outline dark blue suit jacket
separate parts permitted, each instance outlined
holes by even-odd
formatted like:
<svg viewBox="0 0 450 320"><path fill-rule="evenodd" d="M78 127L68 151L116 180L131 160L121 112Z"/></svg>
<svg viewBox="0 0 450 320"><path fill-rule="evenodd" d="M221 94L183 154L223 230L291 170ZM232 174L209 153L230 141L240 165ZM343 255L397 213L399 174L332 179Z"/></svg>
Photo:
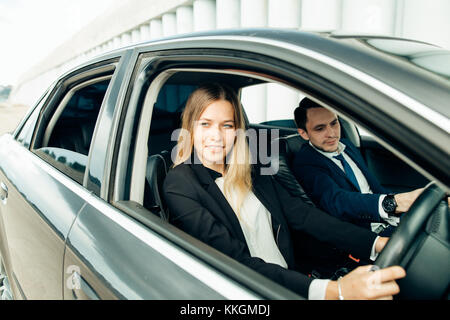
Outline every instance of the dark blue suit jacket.
<svg viewBox="0 0 450 320"><path fill-rule="evenodd" d="M299 182L317 206L331 214L343 220L351 222L364 227L370 228L370 222L383 222L379 214L378 205L380 194L386 194L391 192L382 187L373 174L370 173L359 151L348 139L341 139L341 142L346 145L345 152L358 166L366 178L373 194L364 194L360 193L347 177L343 171L332 161L311 147L309 143L305 143L295 156L293 166L293 172Z"/></svg>

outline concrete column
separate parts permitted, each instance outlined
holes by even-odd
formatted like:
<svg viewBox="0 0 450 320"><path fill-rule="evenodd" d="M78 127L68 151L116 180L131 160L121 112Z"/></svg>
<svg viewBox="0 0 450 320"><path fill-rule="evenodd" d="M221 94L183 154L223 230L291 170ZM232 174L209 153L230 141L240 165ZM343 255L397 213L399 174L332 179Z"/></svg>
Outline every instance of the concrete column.
<svg viewBox="0 0 450 320"><path fill-rule="evenodd" d="M294 89L292 89L280 84L273 83L268 85L267 92L267 120L293 119L293 110L297 107L300 100L300 95L298 91Z"/></svg>
<svg viewBox="0 0 450 320"><path fill-rule="evenodd" d="M152 40L156 39L161 38L163 34L162 29L162 23L161 19L152 19L150 22L150 39Z"/></svg>
<svg viewBox="0 0 450 320"><path fill-rule="evenodd" d="M342 13L342 30L346 32L350 32L367 33L387 35L394 35L395 31L395 22L396 2L391 0L368 0L364 1L356 0L343 0Z"/></svg>
<svg viewBox="0 0 450 320"><path fill-rule="evenodd" d="M108 41L104 43L101 47L102 54L104 52L106 52L111 51L112 49L112 43L111 45L110 41Z"/></svg>
<svg viewBox="0 0 450 320"><path fill-rule="evenodd" d="M268 0L268 26L278 28L291 28L296 29L300 27L301 11L301 2L297 0Z"/></svg>
<svg viewBox="0 0 450 320"><path fill-rule="evenodd" d="M140 29L138 28L136 28L131 31L131 42L134 43L138 43L140 40Z"/></svg>
<svg viewBox="0 0 450 320"><path fill-rule="evenodd" d="M181 6L176 9L176 24L177 32L178 34L189 33L193 31L193 7L191 6Z"/></svg>
<svg viewBox="0 0 450 320"><path fill-rule="evenodd" d="M342 0L302 0L301 17L301 30L324 31L330 31L340 29L341 25L341 20Z"/></svg>
<svg viewBox="0 0 450 320"><path fill-rule="evenodd" d="M117 48L121 47L121 37L119 36L117 36L113 38L113 49L117 49Z"/></svg>
<svg viewBox="0 0 450 320"><path fill-rule="evenodd" d="M266 115L267 93L267 85L261 84L247 87L242 90L241 97L241 101L250 123L258 123L262 122L266 120Z"/></svg>
<svg viewBox="0 0 450 320"><path fill-rule="evenodd" d="M217 29L234 28L238 28L240 25L240 4L241 0L216 0L216 15Z"/></svg>
<svg viewBox="0 0 450 320"><path fill-rule="evenodd" d="M241 27L267 27L268 4L266 0L241 0L240 14L241 22Z"/></svg>
<svg viewBox="0 0 450 320"><path fill-rule="evenodd" d="M163 36L169 36L174 35L177 33L176 22L176 17L174 12L169 12L171 13L167 13L163 14L162 19L162 26Z"/></svg>
<svg viewBox="0 0 450 320"><path fill-rule="evenodd" d="M216 27L216 5L215 0L194 0L193 5L193 11L194 31L199 31L214 30Z"/></svg>
<svg viewBox="0 0 450 320"><path fill-rule="evenodd" d="M121 42L122 46L126 46L130 44L131 44L131 34L128 32L126 32L121 35Z"/></svg>
<svg viewBox="0 0 450 320"><path fill-rule="evenodd" d="M254 123L258 123L266 120L267 85L255 85L243 89L241 96L242 103L250 122ZM241 0L240 7L240 19L241 27L253 28L254 27L267 27L267 21L268 9L267 0Z"/></svg>
<svg viewBox="0 0 450 320"><path fill-rule="evenodd" d="M402 16L403 14L403 21L401 33L398 35L402 37L420 40L438 45L447 49L450 49L450 38L449 34L450 28L450 1L446 0L432 0L426 1L412 0L404 1Z"/></svg>
<svg viewBox="0 0 450 320"><path fill-rule="evenodd" d="M282 85L276 84L269 84L267 87L267 103L266 120L293 119L293 111L298 104L299 96L298 92ZM294 0L268 0L268 27L281 28L297 29L300 27L301 11L301 5L300 1Z"/></svg>
<svg viewBox="0 0 450 320"><path fill-rule="evenodd" d="M148 23L147 23L140 26L140 41L146 41L150 39L150 27Z"/></svg>

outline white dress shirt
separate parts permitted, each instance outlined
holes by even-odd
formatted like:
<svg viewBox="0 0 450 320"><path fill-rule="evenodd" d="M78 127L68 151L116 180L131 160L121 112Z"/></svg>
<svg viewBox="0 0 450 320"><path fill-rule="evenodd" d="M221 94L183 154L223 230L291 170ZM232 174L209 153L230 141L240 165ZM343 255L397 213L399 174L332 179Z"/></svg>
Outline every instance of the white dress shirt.
<svg viewBox="0 0 450 320"><path fill-rule="evenodd" d="M277 264L287 269L287 264L278 247L273 236L272 227L271 216L270 212L266 209L256 196L250 190L240 209L240 217L239 221L245 238L252 257L258 257L264 260L265 262ZM215 181L222 193L224 193L223 186L224 182L224 177L218 177ZM233 194L233 201L235 198L235 194Z"/></svg>

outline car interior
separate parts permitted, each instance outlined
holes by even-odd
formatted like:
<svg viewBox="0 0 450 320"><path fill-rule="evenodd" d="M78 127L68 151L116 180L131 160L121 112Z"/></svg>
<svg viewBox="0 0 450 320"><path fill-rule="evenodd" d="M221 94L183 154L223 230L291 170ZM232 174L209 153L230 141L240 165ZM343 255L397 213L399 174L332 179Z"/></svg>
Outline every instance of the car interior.
<svg viewBox="0 0 450 320"><path fill-rule="evenodd" d="M240 98L244 87L271 81L240 74L211 72L180 71L174 73L162 84L155 103L154 103L147 143L148 153L145 169L145 187L143 193L143 206L164 221L168 221L170 214L162 196L162 188L165 176L173 164L171 156L176 144L177 136L173 133L182 126L180 117L189 94L200 84L206 82L217 82L224 83L233 88ZM385 148L372 136L360 135L356 125L344 117L339 117L342 137L349 139L359 148L369 167L384 186L396 192L403 192L426 186L429 181L425 177ZM279 147L279 157L271 158L271 162L264 165L272 165L272 161L278 161L278 171L275 176L286 188L292 194L301 198L310 205L314 205L293 175L290 168L292 164L293 156L306 141L301 138L292 119L275 119L258 123L251 123L247 121L247 127L254 129L259 133L257 139L267 143L268 151L275 142ZM350 271L357 266L368 262L354 260L350 255L324 243L320 243L308 235L299 233L292 233L296 243L302 246L303 255L296 257L300 271L311 275L312 271L317 277L328 278L337 277L342 269L336 270L334 257L344 256L349 257L345 272ZM426 265L425 258L430 252L411 260L412 250L407 261L420 261L421 268ZM414 273L409 280L404 281L406 287L412 283L417 283L418 274ZM448 288L440 286L440 294L448 295ZM278 129L278 134L272 138L270 129ZM309 249L311 241L316 244L314 253ZM439 231L444 238L446 233L440 224ZM448 225L448 218L442 218L444 225ZM404 298L412 298L407 293ZM418 290L409 290L410 294ZM446 213L440 213L441 218ZM438 252L434 248L431 252ZM446 271L440 270L445 275Z"/></svg>
<svg viewBox="0 0 450 320"><path fill-rule="evenodd" d="M164 174L172 166L171 154L176 144L176 137L171 134L181 127L181 115L189 95L199 84L212 81L226 84L235 89L239 96L245 86L263 83L260 80L239 75L202 72L177 72L166 81L159 92L158 97L154 105L148 139L147 182L144 200L145 207L154 209L158 208L164 211L164 203L154 203L154 197L148 195L155 192L153 186L162 185ZM345 118L339 117L342 137L351 140L361 151L369 167L385 187L389 188L396 192L402 192L422 187L428 183L427 179L383 147L372 136L360 136L357 126ZM266 139L268 151L274 142L278 143L280 154L281 170L276 176L280 179L284 179L285 184L292 193L304 196L305 201L312 203L294 177L287 177L286 172L290 171L294 155L306 141L297 132L295 123L293 119L279 119L266 121L259 123L247 123L248 128L256 130L260 135L257 139ZM278 129L278 137L271 137L271 129ZM163 178L155 184L154 180L150 178L155 176ZM274 157L271 161L278 161ZM285 173L282 169L287 168Z"/></svg>

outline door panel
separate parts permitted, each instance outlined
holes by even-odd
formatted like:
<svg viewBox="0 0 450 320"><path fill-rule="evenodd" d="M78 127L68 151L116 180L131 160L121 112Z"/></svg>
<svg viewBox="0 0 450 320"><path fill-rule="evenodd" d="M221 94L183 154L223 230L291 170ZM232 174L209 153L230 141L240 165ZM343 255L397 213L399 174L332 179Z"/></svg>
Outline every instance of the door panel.
<svg viewBox="0 0 450 320"><path fill-rule="evenodd" d="M2 204L2 216L4 229L7 239L10 262L12 269L11 279L19 288L14 292L15 298L38 299L62 299L62 262L66 237L73 221L84 202L81 198L77 197L69 187L61 182L58 178L65 178L69 184L74 182L60 174L31 153L17 142L11 140L0 150L3 165L0 171L0 178L8 187L8 196L6 204ZM2 150L9 150L6 154Z"/></svg>
<svg viewBox="0 0 450 320"><path fill-rule="evenodd" d="M73 280L73 270L78 270L84 281L100 299L223 299L224 295L218 291L231 287L234 294L245 299L255 298L253 294L247 293L230 279L222 276L218 273L182 251L171 242L155 233L139 222L94 196L94 206L87 204L78 217L69 235L64 263L66 272L64 277L66 285L64 291L64 299L87 299L86 289L82 290L83 284ZM152 218L159 219L151 213L142 209ZM213 280L208 283L202 280L208 277ZM71 282L77 287L73 291Z"/></svg>
<svg viewBox="0 0 450 320"><path fill-rule="evenodd" d="M382 185L395 193L411 191L417 188L424 187L428 182L428 180L414 169L383 147L370 136L361 136L361 151L365 159L369 169L378 179Z"/></svg>

